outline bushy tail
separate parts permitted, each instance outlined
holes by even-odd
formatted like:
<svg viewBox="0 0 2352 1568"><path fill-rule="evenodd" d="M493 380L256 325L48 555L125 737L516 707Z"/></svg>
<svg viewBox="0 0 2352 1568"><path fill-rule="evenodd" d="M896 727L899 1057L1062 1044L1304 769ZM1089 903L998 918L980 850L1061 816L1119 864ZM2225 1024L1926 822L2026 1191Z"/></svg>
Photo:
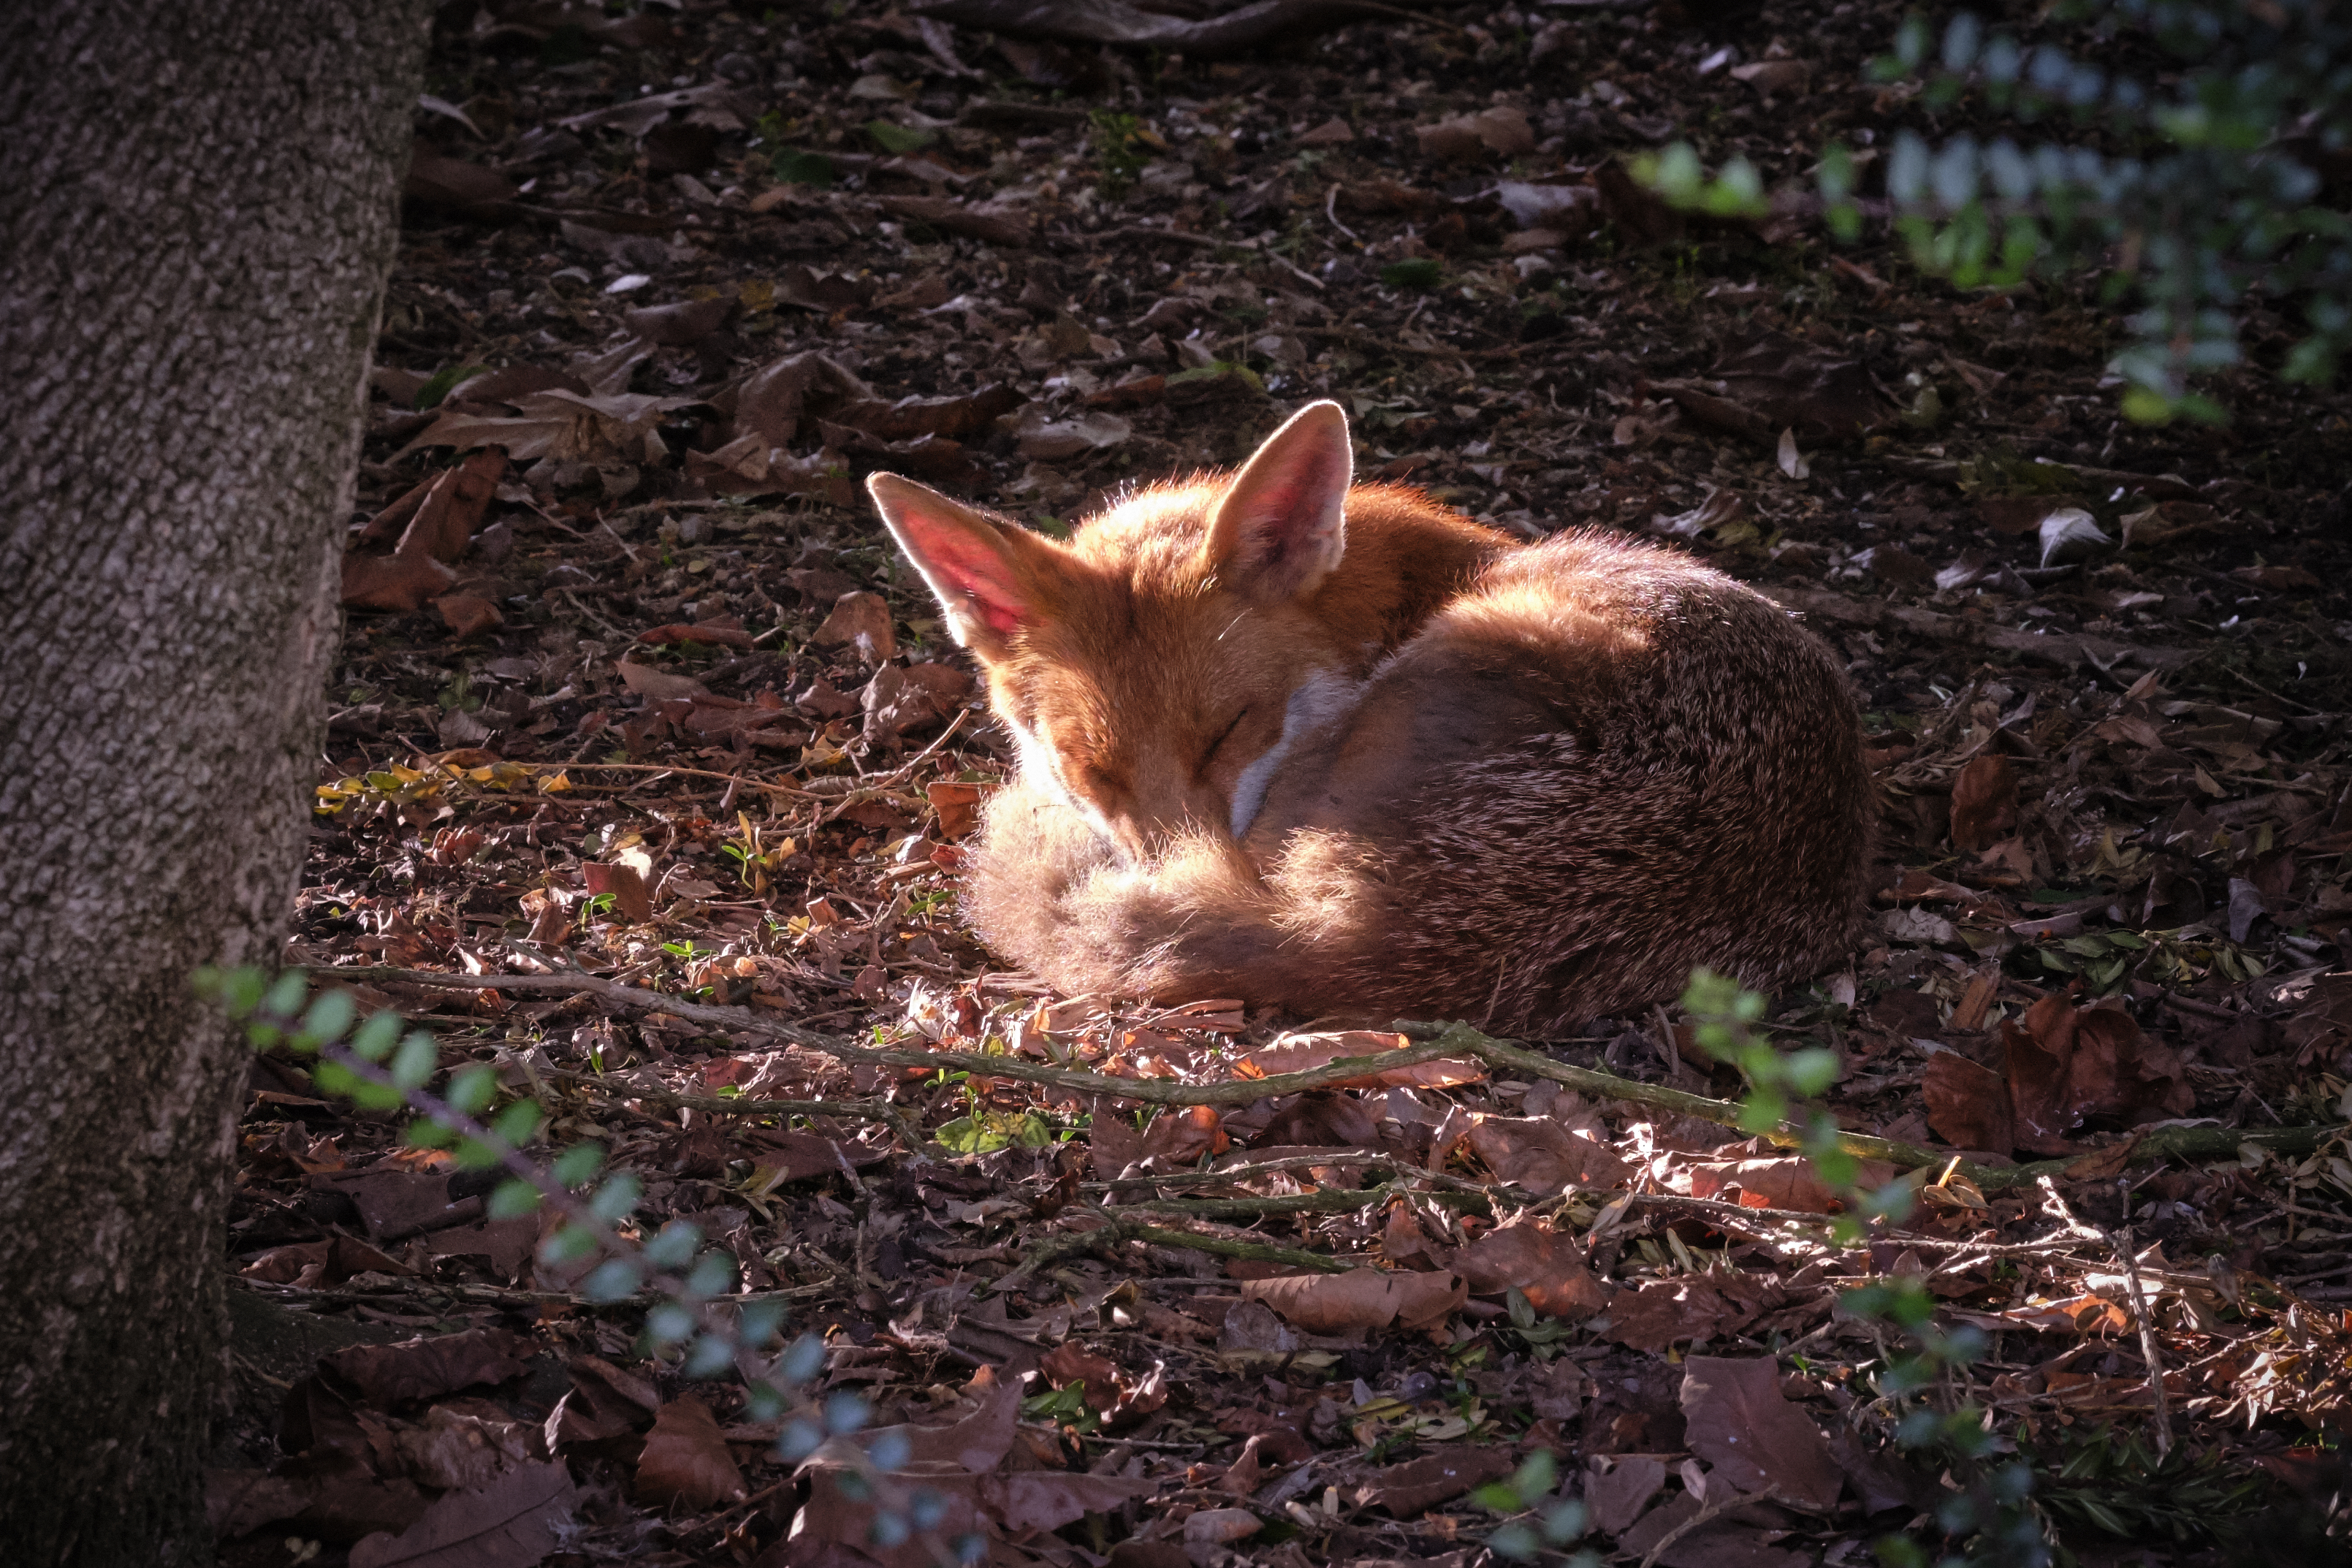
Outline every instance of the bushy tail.
<svg viewBox="0 0 2352 1568"><path fill-rule="evenodd" d="M1124 865L1073 810L1034 784L1017 777L992 798L983 837L962 897L966 914L988 945L1033 970L1066 993L1094 992L1183 1000L1225 995L1254 1002L1299 999L1319 994L1352 954L1364 924L1366 878L1341 846L1293 836L1277 878L1268 880L1230 839L1213 833L1180 837L1156 861L1141 866Z"/></svg>

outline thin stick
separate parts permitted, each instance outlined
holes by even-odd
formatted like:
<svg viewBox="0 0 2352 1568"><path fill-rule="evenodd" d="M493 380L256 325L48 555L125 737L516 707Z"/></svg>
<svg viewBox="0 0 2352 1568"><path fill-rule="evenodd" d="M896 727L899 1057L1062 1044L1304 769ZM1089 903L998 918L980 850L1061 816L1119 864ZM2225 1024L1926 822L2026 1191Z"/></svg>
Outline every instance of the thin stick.
<svg viewBox="0 0 2352 1568"><path fill-rule="evenodd" d="M1685 1536L1738 1508L1752 1501L1769 1500L1763 1497L1750 1497L1740 1493L1726 1482L1726 1495L1711 1501L1703 1502L1696 1513L1671 1529L1658 1540L1643 1560L1640 1568L1655 1568L1664 1552Z"/></svg>
<svg viewBox="0 0 2352 1568"><path fill-rule="evenodd" d="M2159 1459L2168 1454L2173 1440L2167 1396L2163 1383L2164 1368L2154 1324L2139 1275L2129 1227L2126 1226L2120 1236L2086 1224L2075 1216L2049 1177L2044 1176L2036 1183L2044 1194L2046 1209L2077 1236L2104 1241L2120 1261L2136 1322L2152 1396L2152 1434ZM2118 1184L2128 1212L2129 1184L2119 1180Z"/></svg>
<svg viewBox="0 0 2352 1568"><path fill-rule="evenodd" d="M982 1053L876 1049L734 1007L714 1006L592 975L465 975L387 966L347 966L315 972L320 981L387 980L442 988L594 994L623 1007L782 1040L858 1064L932 1071L965 1071L980 1077L1034 1083L1071 1092L1158 1105L1238 1105L1374 1078L1383 1072L1446 1058L1476 1057L1493 1068L1550 1079L1598 1098L1627 1101L1730 1127L1741 1126L1742 1106L1565 1063L1464 1025L1399 1021L1391 1027L1419 1042L1396 1050L1338 1060L1307 1071L1205 1083L1121 1078ZM2161 1128L2140 1138L2128 1153L2133 1163L2171 1157L2221 1158L2249 1143L2284 1153L2308 1153L2347 1129L2342 1123L2253 1131L2221 1128ZM1885 1161L1906 1169L1939 1168L1954 1163L1951 1152L1841 1131L1836 1146L1858 1157ZM1981 1191L2004 1190L2063 1173L2080 1155L2011 1167L1989 1167L1959 1161L1958 1170ZM1802 1147L1808 1130L1790 1121L1759 1134L1779 1147Z"/></svg>

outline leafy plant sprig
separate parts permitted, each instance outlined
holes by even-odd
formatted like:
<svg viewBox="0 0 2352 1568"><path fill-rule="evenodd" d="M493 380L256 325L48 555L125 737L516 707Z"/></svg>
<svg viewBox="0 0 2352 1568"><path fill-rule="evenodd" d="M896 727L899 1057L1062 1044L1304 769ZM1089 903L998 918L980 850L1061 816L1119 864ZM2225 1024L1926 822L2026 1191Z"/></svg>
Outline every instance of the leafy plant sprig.
<svg viewBox="0 0 2352 1568"><path fill-rule="evenodd" d="M714 1377L732 1370L741 1378L752 1419L782 1421L776 1453L789 1464L824 1459L844 1467L844 1495L877 1503L870 1531L875 1545L891 1549L920 1535L942 1568L975 1563L987 1547L976 1533L944 1542L935 1533L948 1509L937 1492L900 1486L890 1476L911 1458L904 1435L884 1430L863 1447L851 1440L871 1416L865 1400L844 1390L819 1403L812 1386L826 1362L823 1339L813 1332L783 1344L784 1311L777 1301L724 1302L736 1276L732 1258L702 1245L698 1226L673 1220L643 1243L624 1232L643 1194L643 1183L626 1170L603 1173L604 1152L593 1143L574 1144L542 1165L522 1151L548 1121L546 1110L534 1098L516 1097L485 1121L500 1090L493 1066L476 1062L455 1071L438 1094L426 1088L439 1071L438 1042L387 1008L362 1019L348 990L326 990L304 1005L310 977L297 969L276 976L247 969L198 971L194 987L243 1024L255 1049L280 1048L316 1059L313 1084L365 1110L408 1110L415 1115L405 1136L416 1147L446 1149L461 1170L503 1169L509 1177L490 1194L486 1211L493 1220L526 1216L544 1204L561 1212L563 1223L540 1244L539 1259L551 1267L577 1263L601 1250L606 1257L579 1282L580 1296L599 1305L646 1299L646 1336L656 1354L677 1352L688 1377Z"/></svg>
<svg viewBox="0 0 2352 1568"><path fill-rule="evenodd" d="M2038 23L2074 30L2072 49L2054 36L2031 41L1965 11L1950 16L1938 38L1923 16L1909 16L1871 74L1892 86L1916 78L1920 100L1938 110L1971 96L2020 128L2056 126L2044 136L1955 134L1936 145L1914 130L1898 132L1886 150L1883 201L1859 195L1862 156L1840 144L1825 149L1815 172L1817 197L1789 190L1769 200L1755 167L1736 156L1710 177L1692 146L1680 142L1636 163L1634 173L1676 205L1725 216L1759 216L1774 207L1817 212L1841 242L1858 237L1867 214L1888 218L1919 268L1964 289L2016 286L2030 276L2105 269L2107 302L2137 297L2128 342L2111 362L2126 416L2145 422L2226 420L2223 405L2191 383L2243 361L2238 329L2255 300L2300 300L2307 331L2287 352L2279 373L2288 382L2329 384L2352 337L2352 216L2326 204L2317 170L2352 147L2352 16L2318 0L2058 0ZM2081 57L2087 51L2112 57L2127 38L2146 40L2178 61L2177 69L2150 81Z"/></svg>

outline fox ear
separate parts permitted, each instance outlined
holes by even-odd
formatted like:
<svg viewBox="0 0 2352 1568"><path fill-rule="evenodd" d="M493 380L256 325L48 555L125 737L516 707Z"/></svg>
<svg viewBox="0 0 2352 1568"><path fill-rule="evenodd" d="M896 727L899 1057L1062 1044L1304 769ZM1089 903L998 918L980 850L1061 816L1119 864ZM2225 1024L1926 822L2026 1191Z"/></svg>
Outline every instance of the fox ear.
<svg viewBox="0 0 2352 1568"><path fill-rule="evenodd" d="M1043 609L1037 542L1019 531L1003 528L971 509L898 475L879 472L867 479L867 489L887 528L927 583L942 607L956 640L986 661L1004 657L1016 632L1038 620Z"/></svg>
<svg viewBox="0 0 2352 1568"><path fill-rule="evenodd" d="M1217 578L1251 599L1270 603L1310 594L1338 564L1345 549L1344 503L1352 478L1352 451L1345 416L1338 404L1325 400L1307 405L1264 442L1237 475L1213 516L1203 552Z"/></svg>

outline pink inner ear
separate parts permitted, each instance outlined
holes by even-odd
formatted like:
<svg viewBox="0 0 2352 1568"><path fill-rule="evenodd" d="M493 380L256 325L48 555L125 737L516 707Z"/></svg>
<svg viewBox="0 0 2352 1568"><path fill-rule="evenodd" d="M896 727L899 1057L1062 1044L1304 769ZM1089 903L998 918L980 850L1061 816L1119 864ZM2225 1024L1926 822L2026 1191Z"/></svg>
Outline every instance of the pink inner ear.
<svg viewBox="0 0 2352 1568"><path fill-rule="evenodd" d="M960 530L910 515L899 521L921 544L928 570L944 584L968 598L970 607L997 636L1009 637L1034 616L1032 605L1015 584L1002 556Z"/></svg>

